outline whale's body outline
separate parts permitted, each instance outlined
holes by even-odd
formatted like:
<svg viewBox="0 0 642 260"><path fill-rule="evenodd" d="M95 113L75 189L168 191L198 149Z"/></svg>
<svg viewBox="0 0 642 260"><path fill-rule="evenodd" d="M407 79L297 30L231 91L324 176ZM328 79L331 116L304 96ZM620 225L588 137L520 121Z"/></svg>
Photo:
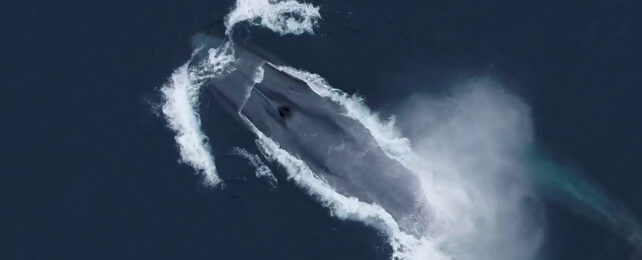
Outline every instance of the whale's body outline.
<svg viewBox="0 0 642 260"><path fill-rule="evenodd" d="M347 196L353 196L362 201L379 205L394 217L405 230L418 235L424 231L427 221L417 221L418 218L427 218L425 200L421 193L419 180L416 176L397 161L388 157L379 146L368 129L358 121L347 116L344 107L329 99L318 95L303 81L279 69L279 60L265 58L265 52L255 51L255 47L247 47L241 44L230 42L233 46L233 52L236 60L231 71L220 76L209 79L204 84L207 92L211 94L230 112L240 121L249 120L254 127L276 142L285 150L304 161L313 172L340 193ZM212 47L220 46L223 41L204 35L196 36L200 49L195 54L190 66L196 66L207 58L206 51Z"/></svg>

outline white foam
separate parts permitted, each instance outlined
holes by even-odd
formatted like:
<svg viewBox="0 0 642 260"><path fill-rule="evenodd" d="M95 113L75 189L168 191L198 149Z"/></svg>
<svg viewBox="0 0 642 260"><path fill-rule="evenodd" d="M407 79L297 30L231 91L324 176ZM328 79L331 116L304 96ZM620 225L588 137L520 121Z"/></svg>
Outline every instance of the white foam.
<svg viewBox="0 0 642 260"><path fill-rule="evenodd" d="M235 66L231 66L236 60L233 46L231 42L226 42L217 48L212 48L208 49L208 54L207 59L202 60L202 61L194 66L190 70L190 80L195 84L199 86L208 79L215 78L235 70Z"/></svg>
<svg viewBox="0 0 642 260"><path fill-rule="evenodd" d="M256 84L261 83L263 81L264 77L264 68L261 66L259 66L256 71L254 76L253 81Z"/></svg>
<svg viewBox="0 0 642 260"><path fill-rule="evenodd" d="M277 185L278 181L271 171L267 165L265 165L259 156L251 153L244 149L239 147L233 147L233 153L242 157L248 160L250 164L256 169L255 172L256 177L261 178L265 178L269 182L271 186L275 187Z"/></svg>
<svg viewBox="0 0 642 260"><path fill-rule="evenodd" d="M235 60L230 45L226 44L220 47L207 50L210 56L197 66L189 69L189 61L174 71L168 82L160 89L165 103L162 106L162 111L169 126L176 134L175 139L180 150L181 161L191 166L198 172L204 175L206 183L212 185L218 185L221 181L217 173L214 156L211 154L207 136L201 131L201 123L198 111L199 101L199 95L201 84L205 79L219 76L233 69L231 65Z"/></svg>
<svg viewBox="0 0 642 260"><path fill-rule="evenodd" d="M320 18L319 8L307 3L300 3L294 0L237 0L231 12L226 16L225 21L226 33L228 36L232 34L233 28L238 23L246 21L253 25L267 28L281 35L290 34L299 35L305 33L313 34L314 27Z"/></svg>
<svg viewBox="0 0 642 260"><path fill-rule="evenodd" d="M217 174L214 158L211 154L206 135L201 130L201 125L198 113L198 86L193 85L188 72L188 65L186 64L177 69L172 75L168 83L164 85L161 89L164 99L164 103L162 107L162 111L169 126L176 134L175 139L179 149L182 162L188 164L203 174L208 184L214 185L219 184L220 180Z"/></svg>

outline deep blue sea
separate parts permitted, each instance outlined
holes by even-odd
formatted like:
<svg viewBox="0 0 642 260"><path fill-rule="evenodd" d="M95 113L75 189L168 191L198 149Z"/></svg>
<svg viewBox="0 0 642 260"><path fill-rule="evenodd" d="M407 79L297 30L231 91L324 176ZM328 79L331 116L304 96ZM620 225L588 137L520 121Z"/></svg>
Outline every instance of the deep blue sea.
<svg viewBox="0 0 642 260"><path fill-rule="evenodd" d="M190 166L181 162L174 134L158 111L159 89L176 68L187 62L192 52L191 37L198 32L222 33L224 17L234 5L234 0L136 1L34 1L6 1L1 4L0 85L1 144L0 169L0 259L389 259L392 252L385 235L357 221L340 220L272 165L280 184L274 188L254 176L254 167L230 152L233 146L254 147L253 134L241 127L208 96L201 97L202 129L208 136L224 188L209 188ZM394 113L412 95L440 95L470 79L490 79L529 106L535 143L557 162L577 170L633 216L642 217L642 3L633 0L537 1L462 1L458 0L382 1L309 0L320 8L321 18L313 34L280 36L261 27L239 24L235 29L235 38L256 45L294 67L321 75L336 88L363 96L370 108L386 117ZM543 200L545 235L536 259L642 259L642 255L615 230L602 225L565 203Z"/></svg>

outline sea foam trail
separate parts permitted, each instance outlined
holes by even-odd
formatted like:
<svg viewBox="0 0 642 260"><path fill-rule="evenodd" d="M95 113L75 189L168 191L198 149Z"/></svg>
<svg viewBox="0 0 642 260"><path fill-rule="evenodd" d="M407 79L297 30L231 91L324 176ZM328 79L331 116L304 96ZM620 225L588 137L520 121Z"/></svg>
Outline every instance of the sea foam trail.
<svg viewBox="0 0 642 260"><path fill-rule="evenodd" d="M264 164L259 156L251 153L244 149L239 147L234 147L232 153L240 156L248 160L250 164L255 168L255 173L256 177L266 179L272 187L276 187L278 181L268 166Z"/></svg>
<svg viewBox="0 0 642 260"><path fill-rule="evenodd" d="M198 101L198 86L193 85L188 70L187 64L178 68L172 75L168 83L164 85L161 89L164 100L162 111L169 126L176 134L175 139L180 151L181 160L203 174L207 183L212 185L216 185L220 183L213 157L210 152L210 147L207 141L207 137L201 130L201 125L199 116L197 111Z"/></svg>
<svg viewBox="0 0 642 260"><path fill-rule="evenodd" d="M180 152L181 161L191 166L198 172L203 174L207 184L215 186L222 183L217 173L214 156L212 156L207 136L202 132L200 117L198 111L201 83L208 78L219 76L232 69L230 65L235 61L230 45L226 44L218 48L208 50L208 59L195 66L189 66L190 61L175 70L168 82L161 89L163 100L162 111L169 127L175 132L175 139Z"/></svg>

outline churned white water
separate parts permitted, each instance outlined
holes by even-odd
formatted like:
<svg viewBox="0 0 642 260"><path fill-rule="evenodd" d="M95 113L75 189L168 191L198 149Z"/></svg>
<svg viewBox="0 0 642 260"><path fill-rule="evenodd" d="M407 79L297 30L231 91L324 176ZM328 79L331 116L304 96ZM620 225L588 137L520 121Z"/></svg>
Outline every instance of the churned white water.
<svg viewBox="0 0 642 260"><path fill-rule="evenodd" d="M242 22L248 22L254 25L264 27L282 35L289 34L293 34L297 35L305 33L313 33L313 29L321 17L319 12L319 8L308 3L300 3L294 0L237 0L233 9L226 17L225 21L226 31L226 35L231 35L235 24Z"/></svg>
<svg viewBox="0 0 642 260"><path fill-rule="evenodd" d="M218 48L208 50L208 58L197 66L189 67L190 61L174 71L169 80L161 89L163 100L162 111L169 127L175 132L175 139L180 152L181 161L191 166L198 172L203 174L207 184L216 186L221 183L215 164L215 159L211 152L207 137L201 129L200 116L198 112L200 88L203 81L210 77L216 77L232 69L231 65L235 59L229 43Z"/></svg>

